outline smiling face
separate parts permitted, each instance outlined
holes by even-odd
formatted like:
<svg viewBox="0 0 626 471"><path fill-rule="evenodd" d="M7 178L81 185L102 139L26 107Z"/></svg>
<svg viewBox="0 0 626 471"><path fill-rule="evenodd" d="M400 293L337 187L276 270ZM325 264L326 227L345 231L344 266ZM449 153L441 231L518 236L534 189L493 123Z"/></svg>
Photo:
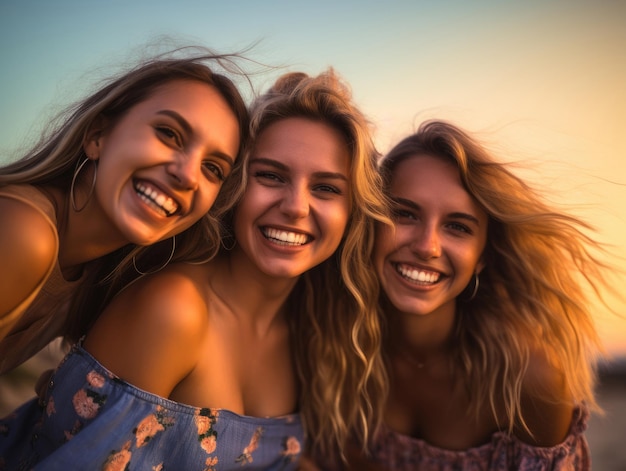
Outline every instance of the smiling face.
<svg viewBox="0 0 626 471"><path fill-rule="evenodd" d="M239 247L259 270L267 275L286 278L294 278L324 261L334 253L340 243L348 222L350 207L350 154L345 141L338 131L325 124L302 118L287 118L272 124L262 131L256 140L249 162L249 181L243 198L237 208L234 221L234 229Z"/></svg>
<svg viewBox="0 0 626 471"><path fill-rule="evenodd" d="M461 182L459 172L455 165L442 159L426 155L421 155L408 158L398 163L394 170L389 192L394 204L395 230L384 227L378 228L374 258L376 268L382 287L392 304L401 312L422 315L438 312L454 313L455 299L467 285L475 272L479 272L484 267L480 257L486 245L488 216L464 188Z"/></svg>
<svg viewBox="0 0 626 471"><path fill-rule="evenodd" d="M224 178L229 174L239 147L239 126L236 118L225 100L215 88L199 81L176 80L159 87L144 101L134 106L110 129L92 131L84 146L87 155L98 160L98 170L94 197L86 207L91 219L104 218L111 229L111 237L141 245L149 244L183 231L205 215L215 200Z"/></svg>

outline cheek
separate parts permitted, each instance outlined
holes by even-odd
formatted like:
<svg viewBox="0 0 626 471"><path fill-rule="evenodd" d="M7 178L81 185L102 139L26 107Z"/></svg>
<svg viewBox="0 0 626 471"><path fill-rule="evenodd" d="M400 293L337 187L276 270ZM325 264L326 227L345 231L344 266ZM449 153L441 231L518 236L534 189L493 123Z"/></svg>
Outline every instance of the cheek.
<svg viewBox="0 0 626 471"><path fill-rule="evenodd" d="M327 208L324 212L325 225L330 233L329 235L335 240L340 241L346 232L349 218L349 209L347 205L341 206Z"/></svg>
<svg viewBox="0 0 626 471"><path fill-rule="evenodd" d="M458 267L457 269L463 272L467 276L469 280L478 267L478 265L480 258L477 248L473 247L469 247L464 250L460 250L455 253L454 258L456 259Z"/></svg>
<svg viewBox="0 0 626 471"><path fill-rule="evenodd" d="M381 256L387 255L401 247L401 246L411 244L414 233L407 226L401 225L390 226L379 224L377 226L376 234L375 251L381 252Z"/></svg>

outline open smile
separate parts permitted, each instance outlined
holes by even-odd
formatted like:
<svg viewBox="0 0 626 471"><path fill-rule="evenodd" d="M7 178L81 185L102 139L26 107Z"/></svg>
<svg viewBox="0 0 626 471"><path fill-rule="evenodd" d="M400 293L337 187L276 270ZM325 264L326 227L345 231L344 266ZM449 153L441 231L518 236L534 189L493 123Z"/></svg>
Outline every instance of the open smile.
<svg viewBox="0 0 626 471"><path fill-rule="evenodd" d="M163 192L158 188L144 181L134 181L134 188L140 198L149 206L167 217L174 215L180 208L179 204L172 198Z"/></svg>
<svg viewBox="0 0 626 471"><path fill-rule="evenodd" d="M301 246L309 243L312 239L312 237L304 233L284 230L265 226L261 228L261 232L266 239L278 245L291 246Z"/></svg>
<svg viewBox="0 0 626 471"><path fill-rule="evenodd" d="M424 286L437 284L441 278L442 274L438 272L416 268L416 267L400 263L392 263L392 265L396 271L401 277L410 282L415 284Z"/></svg>

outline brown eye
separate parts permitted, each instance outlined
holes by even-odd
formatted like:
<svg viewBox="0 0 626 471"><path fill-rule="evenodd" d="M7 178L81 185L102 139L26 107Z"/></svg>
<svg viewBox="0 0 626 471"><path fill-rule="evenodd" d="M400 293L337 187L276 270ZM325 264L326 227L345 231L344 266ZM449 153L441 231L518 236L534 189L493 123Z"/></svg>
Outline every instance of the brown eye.
<svg viewBox="0 0 626 471"><path fill-rule="evenodd" d="M224 181L225 179L225 175L223 171L220 166L211 161L206 161L208 162L204 162L203 167L210 172L212 172L220 181Z"/></svg>
<svg viewBox="0 0 626 471"><path fill-rule="evenodd" d="M162 126L158 126L160 127L156 127L156 131L161 139L168 142L168 143L172 143L178 147L182 147L182 140L179 134L174 130L168 127Z"/></svg>
<svg viewBox="0 0 626 471"><path fill-rule="evenodd" d="M319 191L333 193L338 194L342 194L342 192L337 188L331 185L326 184L322 184L315 187L315 189Z"/></svg>

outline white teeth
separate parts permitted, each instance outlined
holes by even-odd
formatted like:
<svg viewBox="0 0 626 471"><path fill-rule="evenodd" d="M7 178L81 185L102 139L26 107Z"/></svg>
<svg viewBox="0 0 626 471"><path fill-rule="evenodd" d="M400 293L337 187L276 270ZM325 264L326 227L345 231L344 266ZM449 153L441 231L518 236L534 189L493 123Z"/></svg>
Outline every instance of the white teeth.
<svg viewBox="0 0 626 471"><path fill-rule="evenodd" d="M304 234L270 228L263 228L263 233L268 239L272 239L272 241L281 245L303 245L307 242L308 236Z"/></svg>
<svg viewBox="0 0 626 471"><path fill-rule="evenodd" d="M403 265L397 264L396 269L403 277L415 282L418 282L422 284L432 284L437 282L440 277L439 273L429 271L421 270Z"/></svg>
<svg viewBox="0 0 626 471"><path fill-rule="evenodd" d="M140 182L135 184L135 189L141 198L152 207L161 211L167 216L169 216L176 212L178 205L172 198L160 192L155 187L144 185L146 184Z"/></svg>

